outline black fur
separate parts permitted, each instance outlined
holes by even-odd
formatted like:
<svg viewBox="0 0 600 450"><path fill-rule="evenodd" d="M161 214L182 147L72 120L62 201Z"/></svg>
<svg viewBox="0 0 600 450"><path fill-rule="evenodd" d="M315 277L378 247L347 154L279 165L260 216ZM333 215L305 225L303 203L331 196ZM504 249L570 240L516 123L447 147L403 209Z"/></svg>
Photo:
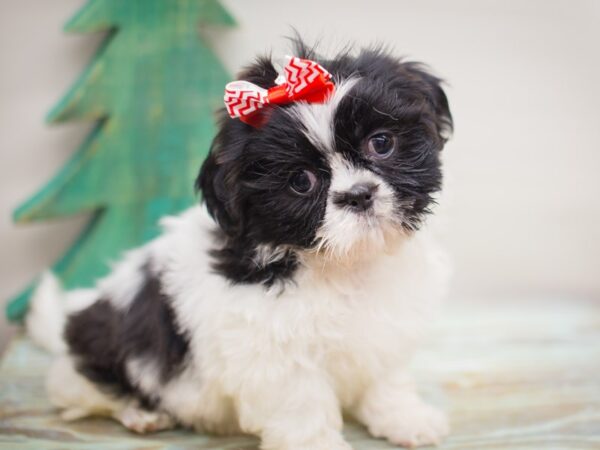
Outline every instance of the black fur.
<svg viewBox="0 0 600 450"><path fill-rule="evenodd" d="M177 329L173 310L169 303L169 299L163 294L159 277L146 266L141 269L144 273L145 282L132 301L131 305L123 311L116 309L108 299L101 299L94 304L69 318L65 331L65 339L74 358L79 372L108 392L116 396L134 396L141 399L149 407L155 400L151 393L143 392L129 380L126 370L126 362L139 357L150 359L159 369L161 382L165 383L182 369L189 346L188 338Z"/></svg>
<svg viewBox="0 0 600 450"><path fill-rule="evenodd" d="M316 245L316 233L324 217L331 175L325 156L309 142L298 123L285 113L286 105L266 108L267 124L257 129L222 114L219 131L196 182L196 187L201 190L208 209L220 226L220 247L213 252L215 270L236 283L264 283L270 286L274 281L292 278L297 265L293 250L310 248ZM439 154L452 127L452 118L440 79L428 73L422 64L395 59L381 49L366 49L354 57L348 51L331 60L323 60L310 48L298 40L295 55L319 61L339 81L351 77L361 78L338 106L334 124L336 150L356 166L367 168L383 178L394 188L397 199L396 210L405 228L412 231L418 228L432 203L432 195L440 189L442 178ZM380 160L369 158L364 151L365 143L371 134L383 128L396 134L398 147L391 157ZM273 87L277 73L269 58L261 58L237 77L265 88ZM309 169L318 175L318 186L309 196L296 195L290 188L289 181L295 171ZM284 258L264 267L256 263L255 252L258 245L288 249Z"/></svg>

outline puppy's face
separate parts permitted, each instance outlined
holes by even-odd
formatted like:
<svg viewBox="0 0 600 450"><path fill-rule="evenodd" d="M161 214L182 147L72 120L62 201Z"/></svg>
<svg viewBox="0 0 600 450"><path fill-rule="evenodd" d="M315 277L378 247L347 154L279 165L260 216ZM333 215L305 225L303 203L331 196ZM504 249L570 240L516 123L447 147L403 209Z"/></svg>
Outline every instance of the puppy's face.
<svg viewBox="0 0 600 450"><path fill-rule="evenodd" d="M452 124L447 102L438 80L413 63L403 63L378 51L365 51L356 57L343 56L332 61L319 61L333 76L336 86L335 94L324 104L295 103L268 109L266 125L256 129L234 119L224 118L209 157L203 167L198 182L210 211L230 240L249 247L254 251L284 249L314 253L322 257L335 259L354 258L382 250L390 240L416 230L429 210L433 194L440 189L441 175L439 153ZM272 87L277 74L270 61L260 60L239 77L266 88Z"/></svg>

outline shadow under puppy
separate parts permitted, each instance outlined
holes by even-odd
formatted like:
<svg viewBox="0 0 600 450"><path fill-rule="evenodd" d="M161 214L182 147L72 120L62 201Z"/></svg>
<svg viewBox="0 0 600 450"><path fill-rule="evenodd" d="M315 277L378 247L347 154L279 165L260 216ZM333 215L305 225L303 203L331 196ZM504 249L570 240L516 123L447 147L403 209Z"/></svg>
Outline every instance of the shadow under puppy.
<svg viewBox="0 0 600 450"><path fill-rule="evenodd" d="M54 277L46 274L34 297L27 323L32 337L58 354L47 379L48 394L67 420L93 415L109 415L136 432L148 432L180 425L217 433L250 433L260 436L263 450L326 450L349 449L342 436L342 410L364 424L372 434L400 445L414 446L436 443L449 431L444 414L421 400L405 367L444 290L446 272L441 255L421 225L441 184L440 152L453 125L446 97L438 80L417 63L401 61L376 48L324 60L299 43L297 57L316 60L331 76L334 87L321 102L301 101L262 106L259 127L222 115L219 132L196 181L205 201L178 216L162 219L163 235L142 247L128 252L109 275L91 289L63 292ZM241 73L239 78L265 89L274 88L278 74L269 58L261 58Z"/></svg>

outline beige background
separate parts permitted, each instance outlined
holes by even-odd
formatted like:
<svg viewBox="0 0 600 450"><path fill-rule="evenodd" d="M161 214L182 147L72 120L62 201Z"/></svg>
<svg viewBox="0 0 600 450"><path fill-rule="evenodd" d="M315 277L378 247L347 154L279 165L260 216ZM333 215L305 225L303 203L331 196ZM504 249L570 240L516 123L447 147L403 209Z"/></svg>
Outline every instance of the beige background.
<svg viewBox="0 0 600 450"><path fill-rule="evenodd" d="M361 45L380 41L390 44L398 54L425 61L450 82L448 92L456 123L456 134L445 151L448 188L440 209L443 238L456 264L452 297L500 298L510 295L567 298L577 296L600 300L600 2L596 0L501 0L399 0L343 1L222 0L240 24L234 30L210 30L211 43L231 73L259 52L273 50L273 55L285 55L286 43L283 38L293 26L310 39L321 38L325 52L353 41ZM11 209L40 186L63 164L89 130L89 124L72 123L50 128L43 123L45 113L73 82L94 52L102 36L62 34L61 25L82 4L82 0L0 0L0 298L2 302L63 252L83 225L85 217L72 217L50 223L16 227L10 222Z"/></svg>

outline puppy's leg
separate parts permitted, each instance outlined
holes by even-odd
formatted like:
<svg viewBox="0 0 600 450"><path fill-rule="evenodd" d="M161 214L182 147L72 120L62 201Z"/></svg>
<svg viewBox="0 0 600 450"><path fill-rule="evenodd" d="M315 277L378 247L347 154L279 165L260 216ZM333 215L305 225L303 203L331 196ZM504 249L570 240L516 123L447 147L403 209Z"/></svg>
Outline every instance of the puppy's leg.
<svg viewBox="0 0 600 450"><path fill-rule="evenodd" d="M140 408L136 401L115 398L105 394L94 384L76 371L73 361L69 355L62 355L53 364L47 377L47 389L51 402L57 407L62 409L61 416L63 420L71 421L90 416L104 416L116 419L129 429L138 433L145 433L168 429L175 427L176 423L167 413L160 411L150 411Z"/></svg>
<svg viewBox="0 0 600 450"><path fill-rule="evenodd" d="M357 419L365 425L373 436L387 439L394 444L409 447L413 447L438 444L449 433L449 426L445 414L436 408L424 402L417 394L415 385L410 376L403 372L398 372L384 379L375 382L368 388L354 413Z"/></svg>
<svg viewBox="0 0 600 450"><path fill-rule="evenodd" d="M232 435L241 433L234 403L231 397L224 394L220 380L211 379L207 379L202 381L202 386L199 393L200 397L200 406L196 408L196 413L195 426L199 431L222 435Z"/></svg>
<svg viewBox="0 0 600 450"><path fill-rule="evenodd" d="M111 416L116 412L121 410L126 406L126 402L120 399L110 397L97 388L93 383L76 371L73 361L69 355L62 355L53 362L46 381L46 386L51 403L62 410L61 417L65 420L70 421L93 415L106 416Z"/></svg>
<svg viewBox="0 0 600 450"><path fill-rule="evenodd" d="M175 427L176 423L170 415L163 411L150 411L142 408L135 402L133 402L121 410L114 412L113 417L124 425L128 429L137 433L142 434L156 432L171 429Z"/></svg>
<svg viewBox="0 0 600 450"><path fill-rule="evenodd" d="M291 370L282 370L281 365L270 370L264 366L253 371L253 376L242 387L237 403L240 425L243 431L261 436L261 450L351 450L350 446L345 442L341 433L342 420L339 406L334 393L323 375L296 368Z"/></svg>

